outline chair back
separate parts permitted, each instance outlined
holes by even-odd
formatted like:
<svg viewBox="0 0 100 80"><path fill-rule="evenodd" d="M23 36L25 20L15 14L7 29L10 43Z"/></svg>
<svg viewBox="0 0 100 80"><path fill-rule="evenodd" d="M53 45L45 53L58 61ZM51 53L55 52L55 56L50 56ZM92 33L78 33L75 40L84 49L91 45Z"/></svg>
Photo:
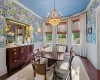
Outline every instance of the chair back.
<svg viewBox="0 0 100 80"><path fill-rule="evenodd" d="M42 64L41 65L39 61L34 62L36 63L32 63L33 69L35 72L36 73L40 74L41 75L45 75L46 73L46 68L47 62L46 62Z"/></svg>
<svg viewBox="0 0 100 80"><path fill-rule="evenodd" d="M68 46L66 44L66 48L65 52L68 52Z"/></svg>
<svg viewBox="0 0 100 80"><path fill-rule="evenodd" d="M75 56L73 51L71 46L70 53L69 64L69 70L71 70L72 63L74 56Z"/></svg>

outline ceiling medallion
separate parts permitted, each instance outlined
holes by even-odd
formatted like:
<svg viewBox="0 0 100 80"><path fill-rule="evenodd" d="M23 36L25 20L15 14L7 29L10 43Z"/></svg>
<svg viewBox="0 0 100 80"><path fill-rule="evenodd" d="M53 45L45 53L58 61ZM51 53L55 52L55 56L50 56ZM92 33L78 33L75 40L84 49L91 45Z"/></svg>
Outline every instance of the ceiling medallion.
<svg viewBox="0 0 100 80"><path fill-rule="evenodd" d="M62 20L61 16L62 18L62 15L59 11L59 16L57 16L57 12L55 8L55 0L54 1L54 8L52 12L52 14L51 18L49 12L47 18L47 23L51 24L53 26L57 26Z"/></svg>

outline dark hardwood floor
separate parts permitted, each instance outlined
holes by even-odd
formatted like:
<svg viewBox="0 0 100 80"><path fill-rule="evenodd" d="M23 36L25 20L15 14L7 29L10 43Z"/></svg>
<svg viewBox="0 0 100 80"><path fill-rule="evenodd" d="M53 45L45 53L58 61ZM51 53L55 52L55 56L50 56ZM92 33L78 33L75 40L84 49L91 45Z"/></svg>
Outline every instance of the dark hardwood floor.
<svg viewBox="0 0 100 80"><path fill-rule="evenodd" d="M80 58L82 61L88 74L90 78L90 80L100 80L100 70L97 70L87 58L81 57Z"/></svg>

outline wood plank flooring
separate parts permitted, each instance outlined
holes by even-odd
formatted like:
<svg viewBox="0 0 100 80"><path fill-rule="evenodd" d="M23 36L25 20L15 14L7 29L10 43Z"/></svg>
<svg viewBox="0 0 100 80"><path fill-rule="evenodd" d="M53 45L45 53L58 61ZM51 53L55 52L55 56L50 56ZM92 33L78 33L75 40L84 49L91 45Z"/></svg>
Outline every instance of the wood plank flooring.
<svg viewBox="0 0 100 80"><path fill-rule="evenodd" d="M87 58L81 57L80 58L82 61L88 74L90 78L90 80L100 80L100 70L97 70Z"/></svg>

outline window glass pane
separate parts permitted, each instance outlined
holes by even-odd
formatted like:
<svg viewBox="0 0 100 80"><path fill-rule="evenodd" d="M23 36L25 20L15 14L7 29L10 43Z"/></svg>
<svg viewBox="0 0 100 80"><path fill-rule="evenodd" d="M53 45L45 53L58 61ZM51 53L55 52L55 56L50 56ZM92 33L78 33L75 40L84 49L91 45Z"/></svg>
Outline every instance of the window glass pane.
<svg viewBox="0 0 100 80"><path fill-rule="evenodd" d="M58 44L67 44L67 39L66 34L58 34Z"/></svg>
<svg viewBox="0 0 100 80"><path fill-rule="evenodd" d="M80 44L80 33L73 33L73 43L76 44Z"/></svg>
<svg viewBox="0 0 100 80"><path fill-rule="evenodd" d="M46 43L52 43L52 34L46 34Z"/></svg>

